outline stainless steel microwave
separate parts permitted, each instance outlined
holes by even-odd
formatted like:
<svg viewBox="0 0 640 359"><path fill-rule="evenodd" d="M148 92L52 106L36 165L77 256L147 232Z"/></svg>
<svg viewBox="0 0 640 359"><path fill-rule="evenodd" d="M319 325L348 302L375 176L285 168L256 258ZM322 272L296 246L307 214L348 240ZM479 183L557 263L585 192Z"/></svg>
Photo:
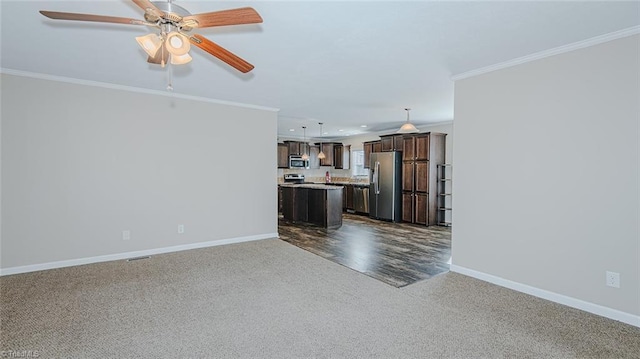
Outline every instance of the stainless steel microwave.
<svg viewBox="0 0 640 359"><path fill-rule="evenodd" d="M309 167L309 160L306 160L302 159L302 156L292 155L290 156L289 157L289 168L303 168L308 169Z"/></svg>

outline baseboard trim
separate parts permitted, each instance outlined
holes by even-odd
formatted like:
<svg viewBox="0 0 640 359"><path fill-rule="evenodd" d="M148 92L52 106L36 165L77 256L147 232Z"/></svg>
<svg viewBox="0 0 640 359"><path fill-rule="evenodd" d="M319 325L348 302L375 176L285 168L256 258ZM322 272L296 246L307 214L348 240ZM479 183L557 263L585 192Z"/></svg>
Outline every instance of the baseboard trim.
<svg viewBox="0 0 640 359"><path fill-rule="evenodd" d="M505 279L500 277L452 264L450 268L451 271L514 290L554 302L585 311L594 314L635 326L640 328L640 316L635 315L574 298Z"/></svg>
<svg viewBox="0 0 640 359"><path fill-rule="evenodd" d="M278 233L266 233L257 235L238 237L202 242L167 247L105 255L52 262L22 266L0 269L0 276L18 274L44 270L82 265L109 261L120 260L136 257L147 256L181 251L202 248L231 244L267 239L274 238L278 238Z"/></svg>

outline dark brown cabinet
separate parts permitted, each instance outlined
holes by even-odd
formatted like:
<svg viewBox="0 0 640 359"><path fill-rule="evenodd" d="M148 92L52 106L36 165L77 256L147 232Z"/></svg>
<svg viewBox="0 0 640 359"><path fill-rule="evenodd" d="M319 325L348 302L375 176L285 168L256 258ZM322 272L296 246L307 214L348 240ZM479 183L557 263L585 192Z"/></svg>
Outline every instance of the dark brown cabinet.
<svg viewBox="0 0 640 359"><path fill-rule="evenodd" d="M309 155L309 169L318 169L322 166L335 166L336 169L350 169L350 145L344 145L341 143L333 143L331 142L313 145L306 142L292 141L286 141L277 144L278 168L289 168L289 156L301 156L305 154ZM322 147L322 151L325 155L325 159L321 160L317 157L320 151L320 147Z"/></svg>
<svg viewBox="0 0 640 359"><path fill-rule="evenodd" d="M345 203L344 205L344 209L349 210L355 210L354 199L354 186L352 185L345 185L343 190L344 192L344 199Z"/></svg>
<svg viewBox="0 0 640 359"><path fill-rule="evenodd" d="M363 151L364 155L363 158L364 162L363 167L365 168L369 168L370 166L369 162L370 158L370 155L373 151L373 142L364 142L363 145Z"/></svg>
<svg viewBox="0 0 640 359"><path fill-rule="evenodd" d="M334 165L335 169L350 169L350 145L334 144Z"/></svg>
<svg viewBox="0 0 640 359"><path fill-rule="evenodd" d="M402 190L411 192L414 191L414 162L408 162L404 161L402 166L403 170L402 179Z"/></svg>
<svg viewBox="0 0 640 359"><path fill-rule="evenodd" d="M428 134L423 135L415 135L415 160L420 161L425 160L429 160L430 148L430 140L431 136Z"/></svg>
<svg viewBox="0 0 640 359"><path fill-rule="evenodd" d="M308 222L327 228L339 228L342 224L342 207L343 188L338 187L338 188L329 190L311 189L308 192Z"/></svg>
<svg viewBox="0 0 640 359"><path fill-rule="evenodd" d="M284 141L284 143L278 143L278 168L289 168L289 156L300 156L306 153L306 154L310 155L310 148L309 144L305 142L293 141Z"/></svg>
<svg viewBox="0 0 640 359"><path fill-rule="evenodd" d="M413 201L414 194L411 192L403 192L402 197L402 220L405 222L413 222L413 210L414 206Z"/></svg>
<svg viewBox="0 0 640 359"><path fill-rule="evenodd" d="M320 145L321 149L325 156L325 158L320 160L320 166L333 166L334 164L334 144L332 143L323 143Z"/></svg>
<svg viewBox="0 0 640 359"><path fill-rule="evenodd" d="M288 152L289 156L294 155L300 155L302 154L301 149L301 142L293 141L284 141L288 148Z"/></svg>
<svg viewBox="0 0 640 359"><path fill-rule="evenodd" d="M428 225L437 224L437 165L444 164L445 158L445 134L437 133L423 133L425 134L407 135L403 139L403 221L419 224Z"/></svg>
<svg viewBox="0 0 640 359"><path fill-rule="evenodd" d="M296 192L295 197L295 206L294 204L295 212L294 217L296 221L308 222L309 216L309 197L310 189L304 188L297 188L295 192Z"/></svg>
<svg viewBox="0 0 640 359"><path fill-rule="evenodd" d="M385 152L392 151L393 145L393 138L390 136L381 136L381 151Z"/></svg>
<svg viewBox="0 0 640 359"><path fill-rule="evenodd" d="M282 195L281 199L282 201L282 207L281 211L284 218L290 220L295 221L296 219L294 213L296 213L295 204L295 191L293 187L281 187L281 191Z"/></svg>
<svg viewBox="0 0 640 359"><path fill-rule="evenodd" d="M372 152L382 152L382 145L381 141L374 141L373 144L373 148Z"/></svg>
<svg viewBox="0 0 640 359"><path fill-rule="evenodd" d="M411 161L415 160L415 138L413 137L405 137L403 140L403 161Z"/></svg>
<svg viewBox="0 0 640 359"><path fill-rule="evenodd" d="M293 155L300 156L304 154L310 155L309 154L309 144L305 142L291 141L284 141L288 148L289 153L289 156Z"/></svg>
<svg viewBox="0 0 640 359"><path fill-rule="evenodd" d="M343 194L342 187L338 187L326 189L282 186L282 213L285 220L296 222L308 222L322 227L331 228L339 228L342 224L342 208Z"/></svg>
<svg viewBox="0 0 640 359"><path fill-rule="evenodd" d="M429 192L429 162L427 161L421 162L416 160L415 165L415 171L414 190L417 192Z"/></svg>
<svg viewBox="0 0 640 359"><path fill-rule="evenodd" d="M278 168L288 168L288 148L287 144L282 143L278 143L277 146L277 164Z"/></svg>
<svg viewBox="0 0 640 359"><path fill-rule="evenodd" d="M386 135L381 137L381 152L396 151L403 151L403 143L404 135Z"/></svg>
<svg viewBox="0 0 640 359"><path fill-rule="evenodd" d="M436 223L429 223L429 217L432 212L429 207L429 197L427 193L415 193L414 198L414 222L417 224L421 224L425 225L432 224Z"/></svg>
<svg viewBox="0 0 640 359"><path fill-rule="evenodd" d="M379 141L373 141L365 142L363 143L364 157L364 163L363 167L365 168L369 168L370 166L370 154L374 152L382 152L382 143L379 139Z"/></svg>

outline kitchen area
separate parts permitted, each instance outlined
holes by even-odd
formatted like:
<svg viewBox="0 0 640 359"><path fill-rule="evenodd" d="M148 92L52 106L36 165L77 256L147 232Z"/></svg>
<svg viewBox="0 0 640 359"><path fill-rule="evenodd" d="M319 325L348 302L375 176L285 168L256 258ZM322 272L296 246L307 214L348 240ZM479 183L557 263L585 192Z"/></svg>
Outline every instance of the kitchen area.
<svg viewBox="0 0 640 359"><path fill-rule="evenodd" d="M344 212L370 215L376 219L425 225L451 225L451 166L445 163L446 157L446 133L427 132L414 134L392 134L379 136L379 140L362 142L362 151L351 150L352 145L335 142L310 143L305 141L283 141L278 144L278 182L280 187L300 187L300 185L323 185L343 187L342 196L342 207ZM278 210L282 212L283 198L279 190Z"/></svg>
<svg viewBox="0 0 640 359"><path fill-rule="evenodd" d="M433 132L412 134L383 134L376 139L356 145L334 141L313 142L285 140L278 143L278 189L279 235L281 239L308 251L396 287L401 287L448 271L450 259L450 178L446 178L445 148L446 134ZM352 150L352 146L363 149Z"/></svg>

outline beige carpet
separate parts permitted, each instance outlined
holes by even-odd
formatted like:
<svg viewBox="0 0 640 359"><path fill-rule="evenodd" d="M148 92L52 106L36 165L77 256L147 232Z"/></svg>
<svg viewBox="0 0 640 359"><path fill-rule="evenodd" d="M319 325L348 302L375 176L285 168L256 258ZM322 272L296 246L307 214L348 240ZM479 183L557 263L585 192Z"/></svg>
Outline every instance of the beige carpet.
<svg viewBox="0 0 640 359"><path fill-rule="evenodd" d="M1 351L8 352L37 351L40 358L62 357L81 358L185 358L189 357L216 358L371 358L440 358L640 358L640 329L532 297L457 274L450 273L398 289L314 255L282 241L276 239L160 255L134 262L118 261L11 276L0 277L1 317Z"/></svg>

